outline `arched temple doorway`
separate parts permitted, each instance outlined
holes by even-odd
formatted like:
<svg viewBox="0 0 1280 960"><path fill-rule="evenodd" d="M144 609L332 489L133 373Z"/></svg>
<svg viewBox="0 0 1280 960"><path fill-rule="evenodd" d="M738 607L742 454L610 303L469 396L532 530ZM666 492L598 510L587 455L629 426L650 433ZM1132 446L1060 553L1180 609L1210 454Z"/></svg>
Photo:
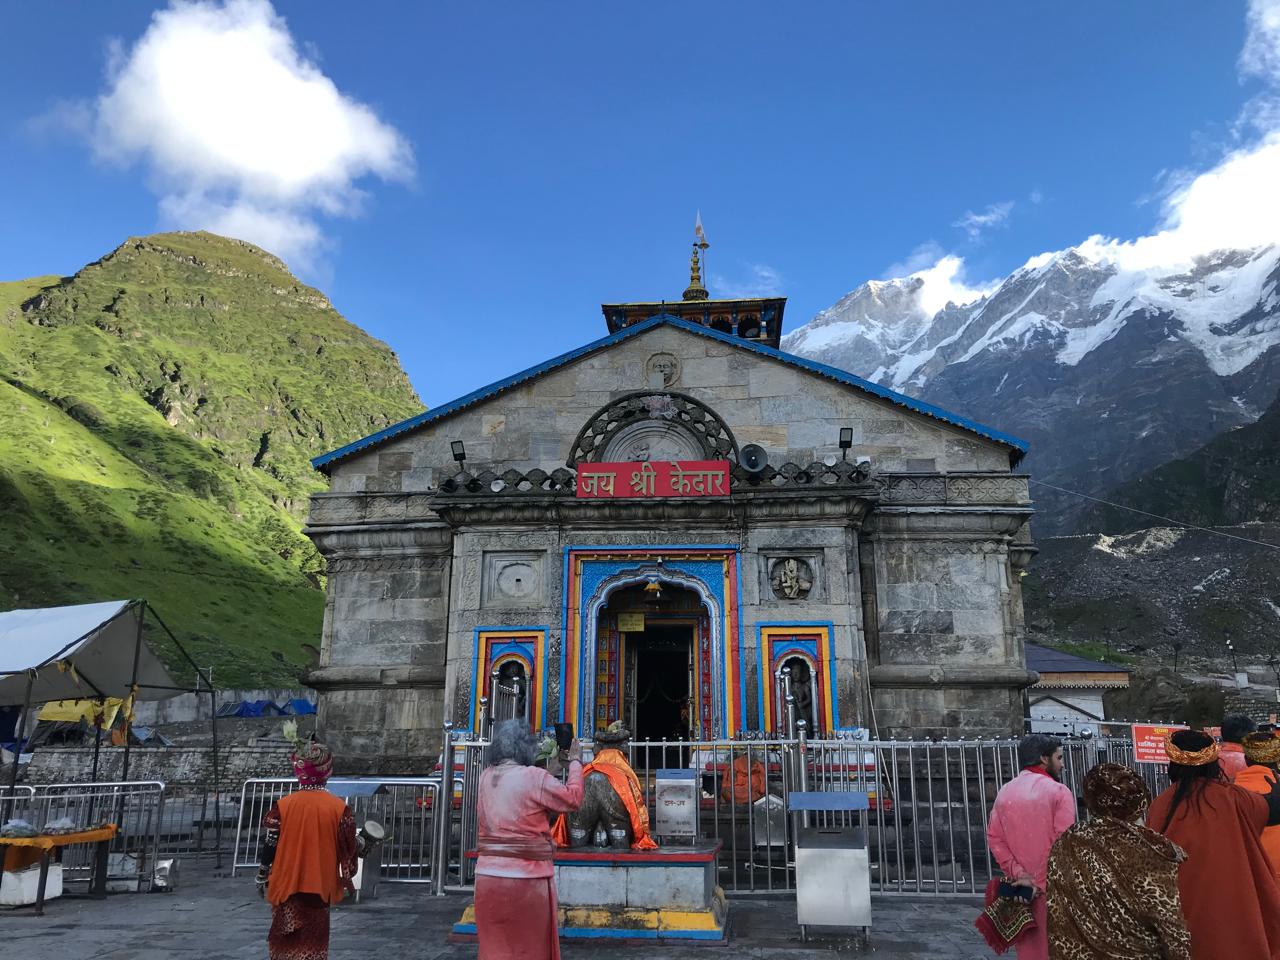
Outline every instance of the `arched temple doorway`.
<svg viewBox="0 0 1280 960"><path fill-rule="evenodd" d="M570 548L566 557L565 655L562 661L561 715L573 721L584 736L617 720L632 720L654 728L660 740L662 719L639 716L640 701L648 689L647 674L662 675L664 700L688 699L687 730L694 739L714 739L742 729L746 694L740 682L741 668L737 607L738 559L733 548L696 546L653 548ZM685 690L673 676L674 666L684 651L687 677Z"/></svg>
<svg viewBox="0 0 1280 960"><path fill-rule="evenodd" d="M713 735L715 710L710 664L702 653L710 648L710 620L707 606L697 591L653 574L620 586L609 593L597 616L596 638L595 728L603 727L620 719L638 740L687 739Z"/></svg>

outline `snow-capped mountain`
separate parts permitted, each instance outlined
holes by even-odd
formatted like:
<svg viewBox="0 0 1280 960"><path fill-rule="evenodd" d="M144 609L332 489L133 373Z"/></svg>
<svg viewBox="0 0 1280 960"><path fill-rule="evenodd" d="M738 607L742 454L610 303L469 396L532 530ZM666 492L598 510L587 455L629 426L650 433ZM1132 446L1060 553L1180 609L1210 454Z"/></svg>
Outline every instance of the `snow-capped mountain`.
<svg viewBox="0 0 1280 960"><path fill-rule="evenodd" d="M1253 420L1275 400L1280 374L1280 247L1221 251L1175 268L1132 268L1106 244L1093 243L1036 258L972 301L932 310L926 305L937 298L922 275L865 283L781 341L785 350L828 363L1024 437L1032 444L1026 467L1036 478L1096 497L1148 469L1195 450L1217 434ZM1040 530L1067 531L1088 501L1038 488Z"/></svg>

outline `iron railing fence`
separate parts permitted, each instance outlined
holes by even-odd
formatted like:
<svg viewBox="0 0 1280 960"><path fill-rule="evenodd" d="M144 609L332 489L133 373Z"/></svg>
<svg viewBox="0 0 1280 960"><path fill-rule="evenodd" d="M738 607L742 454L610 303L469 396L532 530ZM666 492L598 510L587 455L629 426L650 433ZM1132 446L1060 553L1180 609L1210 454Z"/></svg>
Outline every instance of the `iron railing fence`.
<svg viewBox="0 0 1280 960"><path fill-rule="evenodd" d="M231 852L233 846L238 809L239 793L217 789L210 783L181 783L167 782L160 822L157 855L162 857L183 856L214 856Z"/></svg>
<svg viewBox="0 0 1280 960"><path fill-rule="evenodd" d="M786 799L793 790L855 790L868 793L871 807L863 813L809 814L810 822L863 827L868 843L873 890L882 894L980 896L995 869L986 844L987 820L998 789L1018 774L1017 740L881 741L806 738L802 736L703 741L632 741L626 749L649 805L650 823L656 823L654 805L657 771L671 768L694 769L698 779L698 839L721 842L720 886L731 895L788 894L794 891L794 837L803 815L790 812ZM447 805L438 804L441 777L351 781L384 784L384 793L350 798L359 820L370 817L386 824L391 838L383 854L383 879L433 883L434 893L470 889L474 884L474 861L466 856L476 845L475 801L489 741L480 739L455 740L448 732L442 760L453 770L453 789ZM1106 761L1135 766L1156 794L1168 785L1166 766L1132 763L1132 745L1128 740L1100 738L1065 741L1063 780L1079 799L1084 775L1094 764ZM275 800L296 788L295 780L247 780L241 793L233 869L256 868L263 818ZM341 795L345 782L332 781L331 790Z"/></svg>
<svg viewBox="0 0 1280 960"><path fill-rule="evenodd" d="M381 879L392 882L426 883L432 880L431 872L435 816L440 808L440 781L438 777L401 777L331 780L327 788L344 799L352 808L358 828L366 819L376 820L386 828L387 839L382 846ZM290 778L264 778L247 780L242 787L236 818L231 872L257 869L263 836L263 821L276 801L298 789L298 780Z"/></svg>

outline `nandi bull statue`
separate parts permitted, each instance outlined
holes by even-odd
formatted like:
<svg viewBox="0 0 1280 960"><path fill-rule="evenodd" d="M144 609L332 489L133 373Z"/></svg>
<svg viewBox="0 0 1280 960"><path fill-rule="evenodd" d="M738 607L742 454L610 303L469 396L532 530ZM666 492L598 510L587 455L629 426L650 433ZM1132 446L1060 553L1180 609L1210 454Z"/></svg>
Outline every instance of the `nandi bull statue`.
<svg viewBox="0 0 1280 960"><path fill-rule="evenodd" d="M616 721L609 727L594 734L594 758L584 769L584 796L582 804L576 812L561 816L553 828L553 836L560 847L617 847L641 850L655 849L657 845L649 834L649 818L644 792L635 773L622 750L631 734Z"/></svg>

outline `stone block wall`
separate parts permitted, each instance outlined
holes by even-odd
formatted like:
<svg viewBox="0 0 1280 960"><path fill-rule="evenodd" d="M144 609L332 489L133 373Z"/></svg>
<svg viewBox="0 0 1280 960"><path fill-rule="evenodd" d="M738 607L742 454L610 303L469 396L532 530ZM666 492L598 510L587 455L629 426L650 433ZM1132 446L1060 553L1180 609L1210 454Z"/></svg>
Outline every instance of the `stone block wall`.
<svg viewBox="0 0 1280 960"><path fill-rule="evenodd" d="M128 779L132 781L158 781L174 785L212 784L214 760L211 748L156 747L131 747ZM220 750L218 755L219 781L222 790L238 790L246 779L293 776L288 747L231 747ZM35 751L24 778L30 784L84 783L90 781L93 768L93 748L70 748L42 747ZM98 782L118 781L123 773L124 748L104 746L100 751Z"/></svg>

